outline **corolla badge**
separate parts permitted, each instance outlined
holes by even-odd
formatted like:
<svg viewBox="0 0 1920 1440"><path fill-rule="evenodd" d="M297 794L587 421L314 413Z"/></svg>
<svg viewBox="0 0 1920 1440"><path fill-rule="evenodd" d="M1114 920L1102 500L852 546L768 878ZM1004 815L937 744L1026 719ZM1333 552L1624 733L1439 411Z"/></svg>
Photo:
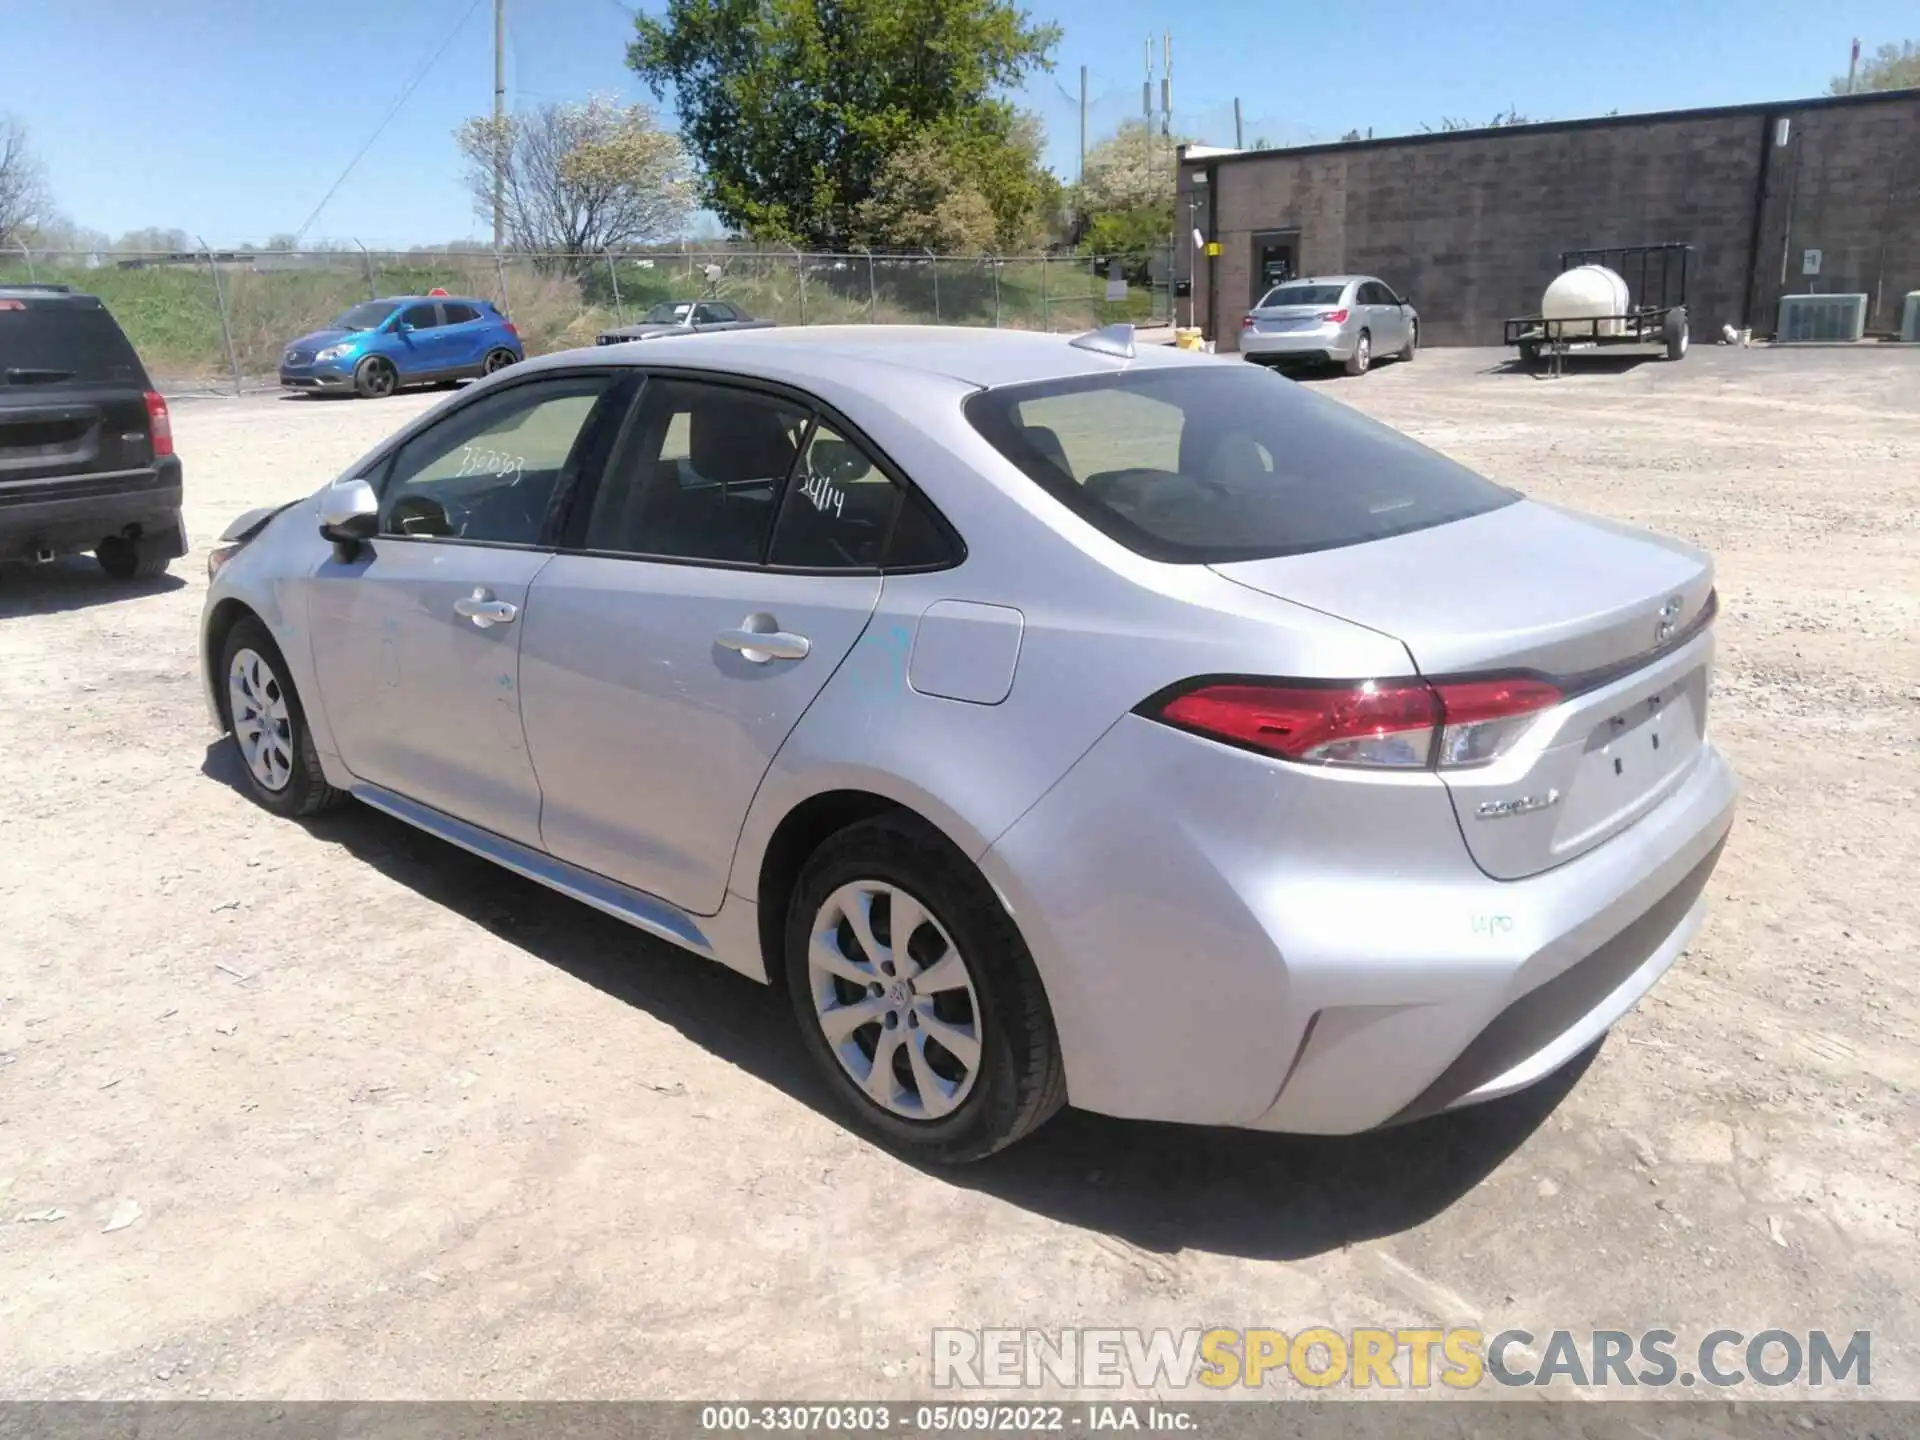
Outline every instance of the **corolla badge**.
<svg viewBox="0 0 1920 1440"><path fill-rule="evenodd" d="M1480 819L1497 819L1546 809L1557 803L1561 797L1558 789L1549 789L1542 795L1525 795L1508 799L1483 802L1477 807L1476 816Z"/></svg>
<svg viewBox="0 0 1920 1440"><path fill-rule="evenodd" d="M1678 617L1682 607L1682 598L1677 595L1669 598L1660 608L1656 633L1656 643L1664 643L1672 637L1676 630Z"/></svg>

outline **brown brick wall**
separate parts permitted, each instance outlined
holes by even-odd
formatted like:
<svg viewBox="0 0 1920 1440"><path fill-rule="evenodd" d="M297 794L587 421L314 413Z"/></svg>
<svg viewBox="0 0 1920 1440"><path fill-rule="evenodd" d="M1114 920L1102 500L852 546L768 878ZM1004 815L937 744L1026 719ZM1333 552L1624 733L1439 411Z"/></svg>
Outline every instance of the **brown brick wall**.
<svg viewBox="0 0 1920 1440"><path fill-rule="evenodd" d="M1679 241L1694 246L1689 305L1695 338L1709 341L1753 304L1752 325L1762 335L1772 331L1783 244L1791 250L1786 293L1800 293L1800 250L1813 245L1826 251L1818 289L1882 291L1878 328L1897 326L1901 294L1920 287L1920 99L1907 94L1861 104L1638 118L1564 129L1481 132L1409 142L1340 147L1224 161L1215 166L1217 274L1197 276L1195 308L1204 324L1209 295L1218 295L1219 325L1209 327L1224 350L1236 345L1239 318L1250 303L1255 232L1298 227L1303 272L1376 274L1414 297L1432 344L1498 344L1504 317L1535 311L1563 250ZM1766 185L1758 271L1747 295L1756 190L1764 165ZM1792 121L1788 147L1775 148L1770 129L1775 114Z"/></svg>

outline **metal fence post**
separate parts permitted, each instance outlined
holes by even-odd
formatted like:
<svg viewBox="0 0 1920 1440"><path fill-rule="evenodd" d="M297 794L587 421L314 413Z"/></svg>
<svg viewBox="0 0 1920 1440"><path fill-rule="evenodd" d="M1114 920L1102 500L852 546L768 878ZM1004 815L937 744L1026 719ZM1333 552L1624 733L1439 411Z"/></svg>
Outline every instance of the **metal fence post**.
<svg viewBox="0 0 1920 1440"><path fill-rule="evenodd" d="M25 259L29 273L29 284L37 283L37 275L32 256L31 248L23 244L19 247Z"/></svg>
<svg viewBox="0 0 1920 1440"><path fill-rule="evenodd" d="M225 300L213 252L203 237L196 237L207 255L222 332L224 345L233 379L235 396L243 394L243 388L240 369L237 362Z"/></svg>
<svg viewBox="0 0 1920 1440"><path fill-rule="evenodd" d="M503 254L501 250L496 249L494 253L496 264L496 269L501 295L501 310L503 315L510 314L510 306Z"/></svg>
<svg viewBox="0 0 1920 1440"><path fill-rule="evenodd" d="M867 263L869 283L869 324L876 323L877 317L877 291L876 287L873 257L870 248L863 248Z"/></svg>
<svg viewBox="0 0 1920 1440"><path fill-rule="evenodd" d="M930 248L924 248L932 267L933 291L936 324L941 323L941 314L939 284L938 259Z"/></svg>
<svg viewBox="0 0 1920 1440"><path fill-rule="evenodd" d="M610 249L604 251L616 310L617 323L624 325L624 314L618 285L616 269Z"/></svg>
<svg viewBox="0 0 1920 1440"><path fill-rule="evenodd" d="M794 247L798 288L799 322L802 326L807 325L805 268L805 256L798 248Z"/></svg>
<svg viewBox="0 0 1920 1440"><path fill-rule="evenodd" d="M364 245L355 238L354 244L362 251L369 290L369 300L379 298L374 266L370 253Z"/></svg>
<svg viewBox="0 0 1920 1440"><path fill-rule="evenodd" d="M998 256L988 256L988 263L992 270L994 294L994 328L1000 328L1002 323L1001 308L1001 262Z"/></svg>
<svg viewBox="0 0 1920 1440"><path fill-rule="evenodd" d="M1048 281L1048 266L1050 257L1044 252L1041 257L1041 279L1043 328L1047 333L1051 333L1050 303Z"/></svg>

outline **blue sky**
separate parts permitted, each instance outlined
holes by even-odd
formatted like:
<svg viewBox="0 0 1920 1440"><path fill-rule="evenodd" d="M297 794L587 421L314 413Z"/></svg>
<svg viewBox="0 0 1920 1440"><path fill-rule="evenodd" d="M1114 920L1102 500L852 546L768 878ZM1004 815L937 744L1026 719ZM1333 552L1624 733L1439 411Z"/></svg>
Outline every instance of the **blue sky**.
<svg viewBox="0 0 1920 1440"><path fill-rule="evenodd" d="M357 238L371 246L433 242L482 233L461 184L451 130L492 103L491 0L392 0L386 5L268 0L0 0L0 104L30 126L63 212L111 235L146 225L181 228L224 246L297 229L371 135L411 74L445 41L446 49L312 225L309 237ZM1232 143L1232 100L1241 97L1247 139L1300 144L1357 128L1396 134L1451 116L1481 121L1512 106L1536 120L1813 96L1846 65L1849 46L1920 37L1920 12L1910 0L1608 0L1601 5L1562 0L1381 0L1305 5L1293 0L1031 0L1031 13L1063 26L1055 71L1028 84L1024 100L1046 120L1052 164L1069 179L1076 163L1079 66L1088 66L1092 137L1139 111L1144 41L1151 35L1157 73L1163 32L1172 29L1175 125L1210 141ZM620 0L508 0L508 100L516 106L604 91L648 99L622 62L633 7Z"/></svg>

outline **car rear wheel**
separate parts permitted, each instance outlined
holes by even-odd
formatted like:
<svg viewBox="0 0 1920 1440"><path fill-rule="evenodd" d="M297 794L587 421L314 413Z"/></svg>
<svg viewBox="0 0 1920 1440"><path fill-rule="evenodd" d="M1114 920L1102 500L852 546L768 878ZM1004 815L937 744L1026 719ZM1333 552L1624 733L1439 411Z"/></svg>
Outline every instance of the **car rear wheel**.
<svg viewBox="0 0 1920 1440"><path fill-rule="evenodd" d="M234 624L222 649L222 710L251 795L268 810L289 817L310 815L338 803L343 794L326 781L301 705L282 656L265 626L251 616Z"/></svg>
<svg viewBox="0 0 1920 1440"><path fill-rule="evenodd" d="M1024 942L984 878L952 845L920 822L885 816L850 827L827 840L804 867L790 902L785 935L786 980L804 1043L848 1119L872 1138L918 1161L949 1164L981 1159L1032 1132L1065 1103L1065 1080L1047 999Z"/></svg>
<svg viewBox="0 0 1920 1440"><path fill-rule="evenodd" d="M354 375L354 385L358 394L365 398L381 398L392 395L398 387L398 374L392 363L383 357L375 355L364 358L356 368Z"/></svg>
<svg viewBox="0 0 1920 1440"><path fill-rule="evenodd" d="M155 579L166 573L171 557L142 550L138 544L124 537L110 537L101 541L94 553L101 568L111 579L124 582Z"/></svg>
<svg viewBox="0 0 1920 1440"><path fill-rule="evenodd" d="M1344 369L1347 376L1359 376L1365 374L1370 367L1371 359L1371 337L1368 331L1362 330L1357 339L1353 350L1345 363Z"/></svg>
<svg viewBox="0 0 1920 1440"><path fill-rule="evenodd" d="M1398 360L1404 362L1410 362L1416 357L1418 346L1418 322L1410 322L1407 342L1397 355Z"/></svg>
<svg viewBox="0 0 1920 1440"><path fill-rule="evenodd" d="M482 364L482 374L489 375L516 362L518 357L511 351L504 348L497 348L488 352Z"/></svg>

